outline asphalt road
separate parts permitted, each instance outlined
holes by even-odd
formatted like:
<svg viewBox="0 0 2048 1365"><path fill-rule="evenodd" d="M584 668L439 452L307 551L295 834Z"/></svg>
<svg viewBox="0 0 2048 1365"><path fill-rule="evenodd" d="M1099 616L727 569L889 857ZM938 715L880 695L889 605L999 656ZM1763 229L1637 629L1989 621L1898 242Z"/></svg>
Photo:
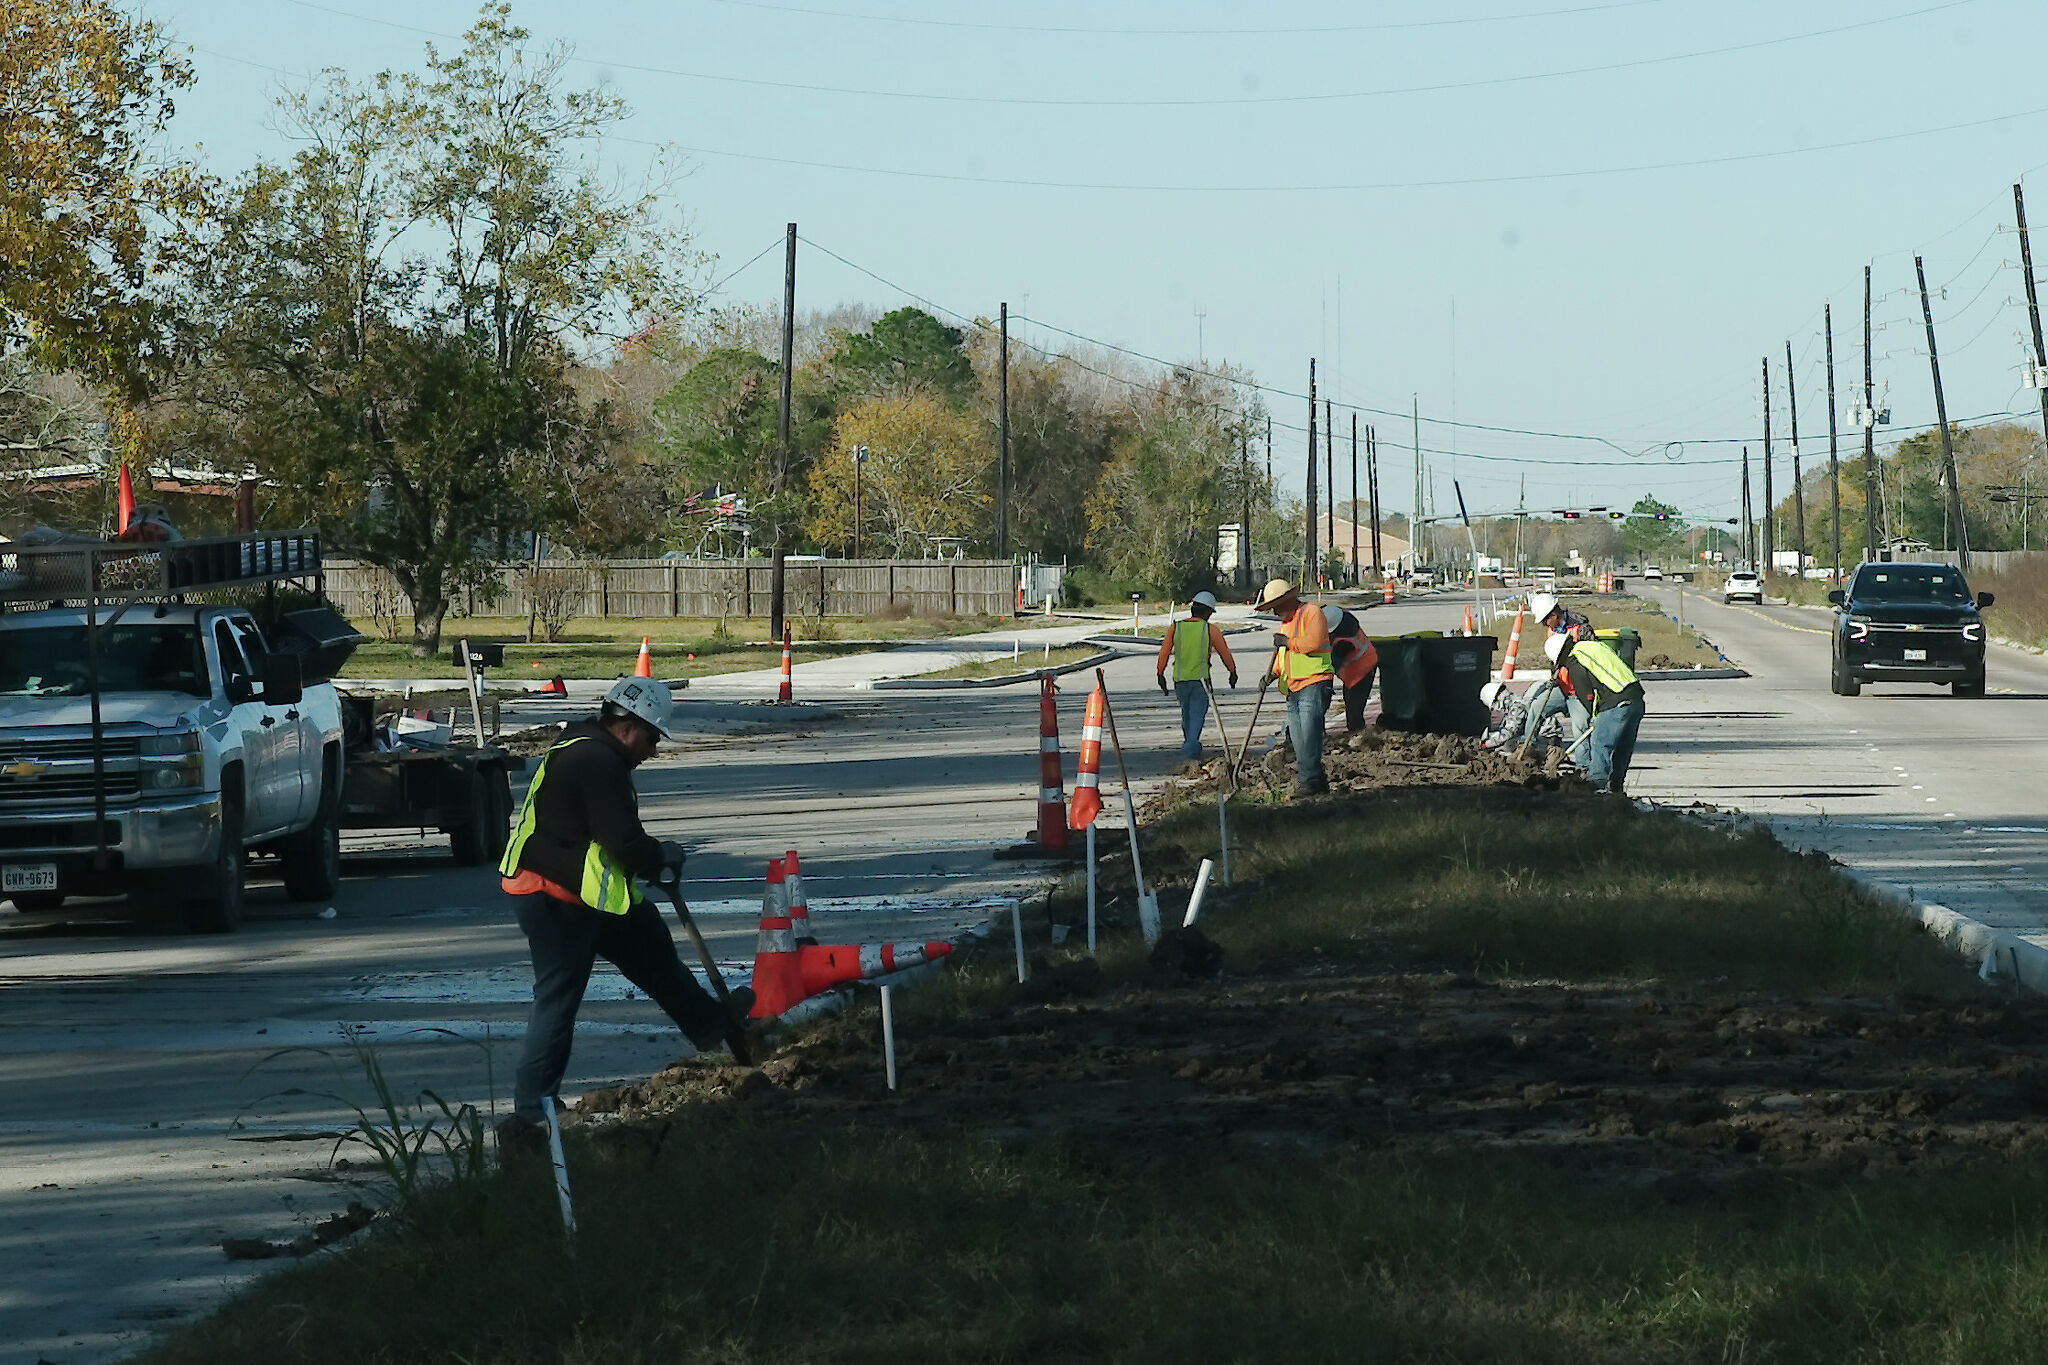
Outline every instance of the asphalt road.
<svg viewBox="0 0 2048 1365"><path fill-rule="evenodd" d="M83 1365L128 1354L159 1325L193 1319L264 1267L223 1258L223 1236L285 1238L376 1188L363 1171L333 1169L334 1135L375 1099L350 1050L348 1029L371 1047L404 1098L428 1089L451 1104L505 1105L531 983L523 943L487 870L453 868L440 838L351 836L345 843L345 884L331 906L291 906L273 884L252 892L251 922L231 937L195 938L130 921L0 915L0 1266L0 1365ZM800 850L819 934L828 941L935 940L989 919L985 896L1035 892L1049 877L1042 864L996 861L992 849L1017 843L1037 819L1038 689L1027 687L913 694L842 691L790 709L683 701L698 729L639 772L643 817L653 832L694 846L686 889L728 977L746 978L766 861L791 847ZM584 1008L565 1093L647 1075L690 1049L656 1009L603 969ZM1178 714L1152 687L1149 657L1112 663L1111 686L1135 781L1157 776L1174 763ZM1085 674L1061 682L1068 773L1076 750ZM1227 713L1243 725L1250 693L1225 693Z"/></svg>

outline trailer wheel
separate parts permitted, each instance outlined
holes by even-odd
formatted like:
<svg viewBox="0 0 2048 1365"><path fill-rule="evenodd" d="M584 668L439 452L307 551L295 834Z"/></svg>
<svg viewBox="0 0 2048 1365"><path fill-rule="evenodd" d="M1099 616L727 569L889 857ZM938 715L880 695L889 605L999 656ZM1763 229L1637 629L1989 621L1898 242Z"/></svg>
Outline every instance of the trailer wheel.
<svg viewBox="0 0 2048 1365"><path fill-rule="evenodd" d="M486 773L479 771L471 773L466 802L468 817L464 822L449 829L451 851L456 865L465 867L478 866L492 860L492 821L498 805L491 792L491 783ZM497 839L501 845L504 838L501 820Z"/></svg>

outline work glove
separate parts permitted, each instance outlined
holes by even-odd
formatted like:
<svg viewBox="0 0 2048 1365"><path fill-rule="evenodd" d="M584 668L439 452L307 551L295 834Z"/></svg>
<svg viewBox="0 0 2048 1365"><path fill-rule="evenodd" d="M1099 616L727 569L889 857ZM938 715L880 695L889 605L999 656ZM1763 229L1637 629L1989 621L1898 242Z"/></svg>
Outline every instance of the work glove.
<svg viewBox="0 0 2048 1365"><path fill-rule="evenodd" d="M1228 675L1228 683L1230 688L1234 690L1239 686L1239 679L1238 675L1235 671L1231 671Z"/></svg>
<svg viewBox="0 0 2048 1365"><path fill-rule="evenodd" d="M687 849L680 842L664 840L660 842L660 847L663 867L680 873L687 860Z"/></svg>
<svg viewBox="0 0 2048 1365"><path fill-rule="evenodd" d="M1157 673L1155 676L1160 691L1165 694L1169 691L1167 682L1163 673Z"/></svg>
<svg viewBox="0 0 2048 1365"><path fill-rule="evenodd" d="M1262 694L1272 686L1275 680L1275 675L1269 672L1262 676L1260 684L1260 691Z"/></svg>

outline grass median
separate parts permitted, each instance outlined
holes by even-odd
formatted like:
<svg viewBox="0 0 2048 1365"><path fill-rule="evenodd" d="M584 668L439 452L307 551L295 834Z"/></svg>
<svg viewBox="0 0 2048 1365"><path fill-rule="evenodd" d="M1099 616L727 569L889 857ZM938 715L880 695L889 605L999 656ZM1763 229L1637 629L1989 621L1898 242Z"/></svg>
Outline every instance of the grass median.
<svg viewBox="0 0 2048 1365"><path fill-rule="evenodd" d="M1628 594L1576 595L1564 598L1565 606L1589 618L1597 629L1624 628L1636 630L1641 638L1637 659L1638 669L1659 668L1715 667L1721 662L1715 650L1705 644L1691 626L1682 626L1653 602ZM1525 620L1519 668L1540 672L1544 664L1541 650L1543 633L1539 624ZM1497 615L1492 632L1497 637L1496 661L1503 657L1515 617L1511 610Z"/></svg>
<svg viewBox="0 0 2048 1365"><path fill-rule="evenodd" d="M1029 985L1015 984L1005 942L896 1002L901 1089L885 1090L873 1005L810 1028L756 1072L692 1061L586 1104L568 1134L581 1241L566 1255L544 1167L513 1168L409 1231L394 1228L276 1277L143 1357L155 1363L279 1357L308 1361L1452 1360L1594 1362L1746 1360L2006 1361L2029 1358L2048 1323L2048 1057L2042 1005L1996 996L1921 933L1769 836L1562 791L1407 789L1291 807L1232 807L1233 885L1212 898L1199 928L1148 953L1133 933L1127 860L1105 858L1101 957L1042 948ZM1175 923L1197 860L1214 854L1215 811L1197 803L1156 823L1145 856ZM1083 913L1070 884L1033 911L1032 942Z"/></svg>
<svg viewBox="0 0 2048 1365"><path fill-rule="evenodd" d="M921 680L982 679L1022 674L1075 662L1102 653L1100 645L1084 644L1029 651L966 663L933 672L913 675Z"/></svg>
<svg viewBox="0 0 2048 1365"><path fill-rule="evenodd" d="M524 643L524 618L452 618L444 625L442 654L433 659L421 658L404 642L372 639L358 648L341 673L343 678L414 677L457 672L450 652L459 638L505 642L505 667L488 674L491 681L519 685L556 676L572 679L614 678L632 673L642 637L650 638L656 675L665 678L690 677L776 667L780 661L780 643L765 640L766 621L741 619L722 623L714 618L615 618L603 621L576 621L557 641ZM903 616L798 622L792 653L798 662L995 629L1003 625L1003 618L975 616Z"/></svg>

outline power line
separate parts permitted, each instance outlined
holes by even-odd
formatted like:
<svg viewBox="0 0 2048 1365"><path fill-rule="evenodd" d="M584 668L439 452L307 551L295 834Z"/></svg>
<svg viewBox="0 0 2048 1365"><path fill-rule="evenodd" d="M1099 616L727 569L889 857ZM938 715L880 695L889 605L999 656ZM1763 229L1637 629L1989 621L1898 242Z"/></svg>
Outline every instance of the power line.
<svg viewBox="0 0 2048 1365"><path fill-rule="evenodd" d="M1418 30L1520 22L1599 13L1669 3L1669 0L1615 0L1609 3L1524 13L1366 24L1249 28L1158 28L1028 25L847 12L793 5L766 3L762 0L712 0L733 7L842 20L991 32L1033 33L1078 36L1200 37L1205 36L1285 36Z"/></svg>

